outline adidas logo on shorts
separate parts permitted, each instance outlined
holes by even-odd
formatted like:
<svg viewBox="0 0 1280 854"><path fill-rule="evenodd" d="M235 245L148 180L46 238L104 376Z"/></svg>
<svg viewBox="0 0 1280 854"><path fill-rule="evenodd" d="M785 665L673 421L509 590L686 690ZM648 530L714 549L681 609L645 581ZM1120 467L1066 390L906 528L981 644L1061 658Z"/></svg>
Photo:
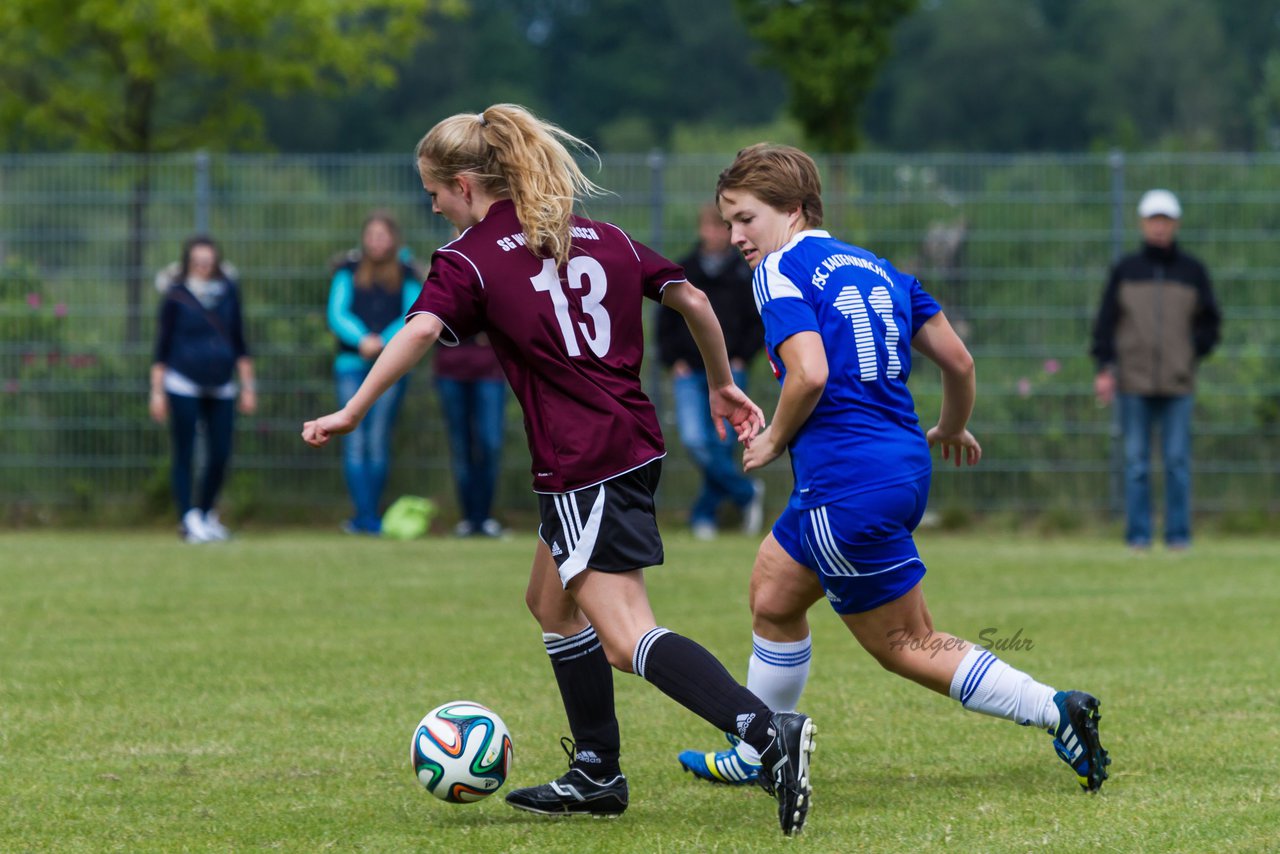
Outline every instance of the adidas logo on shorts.
<svg viewBox="0 0 1280 854"><path fill-rule="evenodd" d="M553 557L562 555L563 551L559 545L558 541L553 541L550 552Z"/></svg>

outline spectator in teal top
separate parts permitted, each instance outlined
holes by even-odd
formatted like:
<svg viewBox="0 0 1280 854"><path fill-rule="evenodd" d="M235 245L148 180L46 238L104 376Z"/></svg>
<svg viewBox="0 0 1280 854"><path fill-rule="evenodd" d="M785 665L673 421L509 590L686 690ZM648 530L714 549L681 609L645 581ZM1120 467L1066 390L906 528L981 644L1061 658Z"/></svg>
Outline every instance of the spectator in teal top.
<svg viewBox="0 0 1280 854"><path fill-rule="evenodd" d="M374 212L365 219L360 248L342 257L333 276L327 309L328 324L338 340L338 351L335 362L338 402L341 407L353 396L386 343L403 327L405 314L421 292L421 278L403 254L399 227L393 217L384 212ZM377 535L381 533L380 506L389 468L392 429L408 380L407 375L387 391L374 405L360 426L343 439L343 470L355 514L343 527L347 532Z"/></svg>

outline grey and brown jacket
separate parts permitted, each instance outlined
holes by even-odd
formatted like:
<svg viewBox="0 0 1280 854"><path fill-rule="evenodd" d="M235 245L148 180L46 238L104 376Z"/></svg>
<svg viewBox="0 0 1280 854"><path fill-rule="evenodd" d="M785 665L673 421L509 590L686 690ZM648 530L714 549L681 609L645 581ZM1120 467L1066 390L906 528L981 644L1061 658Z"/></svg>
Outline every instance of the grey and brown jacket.
<svg viewBox="0 0 1280 854"><path fill-rule="evenodd" d="M1219 342L1221 317L1207 271L1196 258L1181 251L1176 244L1166 249L1145 244L1139 252L1123 257L1113 266L1094 325L1091 353L1100 371L1111 367L1115 372L1118 391L1125 394L1174 396L1193 393L1196 363L1210 353Z"/></svg>

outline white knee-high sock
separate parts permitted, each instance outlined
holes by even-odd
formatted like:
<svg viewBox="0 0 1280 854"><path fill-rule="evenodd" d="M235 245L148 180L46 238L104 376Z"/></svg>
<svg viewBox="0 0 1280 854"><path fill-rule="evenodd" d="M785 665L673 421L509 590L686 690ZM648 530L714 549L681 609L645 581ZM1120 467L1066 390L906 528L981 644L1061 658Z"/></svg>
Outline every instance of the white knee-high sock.
<svg viewBox="0 0 1280 854"><path fill-rule="evenodd" d="M753 633L753 648L748 667L747 687L767 704L774 711L794 711L806 684L809 673L812 650L811 636L795 642L777 642L765 639Z"/></svg>
<svg viewBox="0 0 1280 854"><path fill-rule="evenodd" d="M809 674L812 645L810 636L796 642L777 642L768 640L753 633L753 649L748 666L747 687L774 711L793 711L798 703ZM759 757L751 747L744 742L738 746L739 753L746 761L759 762Z"/></svg>
<svg viewBox="0 0 1280 854"><path fill-rule="evenodd" d="M952 678L949 695L969 710L1013 721L1022 725L1033 725L1045 729L1057 728L1059 713L1053 701L1055 689L1037 682L1029 675L1013 668L983 648L973 646L968 651Z"/></svg>

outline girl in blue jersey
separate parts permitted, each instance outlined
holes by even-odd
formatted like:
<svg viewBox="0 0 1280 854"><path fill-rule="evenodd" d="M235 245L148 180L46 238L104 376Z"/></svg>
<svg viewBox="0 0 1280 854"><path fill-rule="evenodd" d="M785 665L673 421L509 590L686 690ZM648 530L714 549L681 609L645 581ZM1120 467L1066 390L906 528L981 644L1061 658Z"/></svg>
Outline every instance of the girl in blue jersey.
<svg viewBox="0 0 1280 854"><path fill-rule="evenodd" d="M807 679L811 647L807 610L825 597L863 647L887 669L961 702L967 709L1046 729L1085 789L1095 792L1106 778L1109 759L1098 738L1098 700L1080 691L1058 692L960 638L935 631L920 584L926 570L911 536L928 503L932 446L957 465L979 463L982 448L966 427L976 399L974 361L937 304L916 279L897 271L889 262L822 231L821 185L811 157L793 147L759 144L743 150L718 179L717 200L733 241L754 269L753 294L765 327L767 353L783 386L772 424L747 444L743 468L752 472L789 450L796 483L789 504L759 548L750 586L754 639L747 686L775 710L795 708ZM683 752L680 763L698 777L719 782L749 782L758 772L758 759L746 744L718 753ZM937 423L922 433L908 385L913 347L942 369L943 399Z"/></svg>

